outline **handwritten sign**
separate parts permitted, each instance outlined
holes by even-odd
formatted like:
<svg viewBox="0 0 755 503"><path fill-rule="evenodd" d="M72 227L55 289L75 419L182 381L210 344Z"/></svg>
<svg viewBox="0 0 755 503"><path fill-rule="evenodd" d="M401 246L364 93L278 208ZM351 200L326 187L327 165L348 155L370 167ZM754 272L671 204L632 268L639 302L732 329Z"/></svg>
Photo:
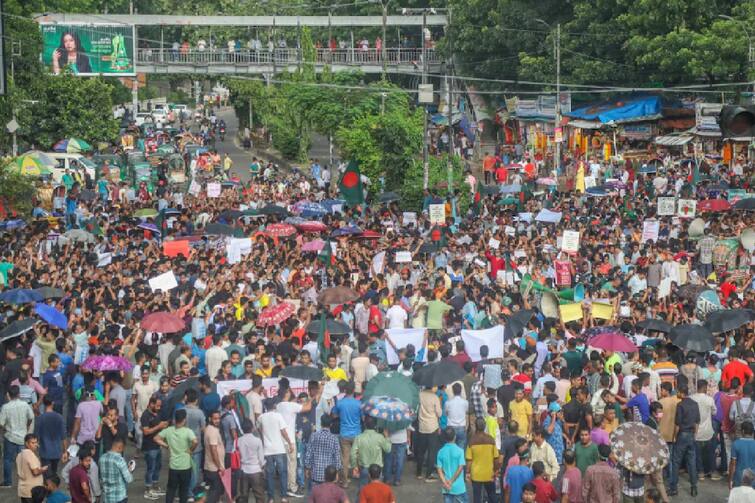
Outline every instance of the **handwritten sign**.
<svg viewBox="0 0 755 503"><path fill-rule="evenodd" d="M673 197L659 197L657 200L657 216L672 216L675 214L676 204L676 199Z"/></svg>
<svg viewBox="0 0 755 503"><path fill-rule="evenodd" d="M404 226L415 225L417 224L417 216L416 212L403 212L403 224Z"/></svg>
<svg viewBox="0 0 755 503"><path fill-rule="evenodd" d="M395 255L395 262L398 263L407 263L412 261L412 255L410 251L397 251Z"/></svg>
<svg viewBox="0 0 755 503"><path fill-rule="evenodd" d="M577 231L565 230L561 242L561 250L571 253L575 253L579 251L580 233Z"/></svg>
<svg viewBox="0 0 755 503"><path fill-rule="evenodd" d="M642 240L641 238L642 243L649 241L653 241L657 243L659 235L659 229L660 223L656 220L647 220L643 222Z"/></svg>
<svg viewBox="0 0 755 503"><path fill-rule="evenodd" d="M149 279L149 285L153 292L158 291L166 292L178 286L177 280L172 270L162 274L155 277Z"/></svg>
<svg viewBox="0 0 755 503"><path fill-rule="evenodd" d="M207 184L207 197L210 198L216 198L220 196L221 190L221 183L211 182Z"/></svg>
<svg viewBox="0 0 755 503"><path fill-rule="evenodd" d="M430 204L429 207L429 216L431 224L445 225L445 204Z"/></svg>
<svg viewBox="0 0 755 503"><path fill-rule="evenodd" d="M490 248L497 249L500 247L500 241L495 239L491 237L488 243L488 245Z"/></svg>

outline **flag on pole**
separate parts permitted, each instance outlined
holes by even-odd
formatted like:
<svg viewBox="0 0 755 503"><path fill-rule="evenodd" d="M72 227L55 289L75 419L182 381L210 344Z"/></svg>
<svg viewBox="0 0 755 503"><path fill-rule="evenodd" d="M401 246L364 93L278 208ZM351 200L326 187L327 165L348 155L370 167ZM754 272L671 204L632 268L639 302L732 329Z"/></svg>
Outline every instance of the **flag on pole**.
<svg viewBox="0 0 755 503"><path fill-rule="evenodd" d="M356 162L355 161L351 161L339 180L339 190L343 198L349 206L355 207L364 203L364 194L360 171Z"/></svg>
<svg viewBox="0 0 755 503"><path fill-rule="evenodd" d="M318 332L318 337L317 341L320 358L323 364L327 364L327 358L331 345L330 335L327 329L326 313L323 311L320 317L320 326Z"/></svg>
<svg viewBox="0 0 755 503"><path fill-rule="evenodd" d="M335 258L332 253L332 246L330 241L327 241L321 250L318 254L317 258L323 263L326 268L335 264Z"/></svg>

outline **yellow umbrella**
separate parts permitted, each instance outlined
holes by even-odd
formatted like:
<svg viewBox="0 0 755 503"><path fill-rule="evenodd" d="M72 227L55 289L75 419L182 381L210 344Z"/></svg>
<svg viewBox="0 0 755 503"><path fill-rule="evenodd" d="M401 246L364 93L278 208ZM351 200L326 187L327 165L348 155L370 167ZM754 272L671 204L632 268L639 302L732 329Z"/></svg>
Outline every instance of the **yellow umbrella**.
<svg viewBox="0 0 755 503"><path fill-rule="evenodd" d="M14 164L13 171L25 176L42 176L51 174L50 169L43 165L40 160L31 155L25 155L18 158Z"/></svg>

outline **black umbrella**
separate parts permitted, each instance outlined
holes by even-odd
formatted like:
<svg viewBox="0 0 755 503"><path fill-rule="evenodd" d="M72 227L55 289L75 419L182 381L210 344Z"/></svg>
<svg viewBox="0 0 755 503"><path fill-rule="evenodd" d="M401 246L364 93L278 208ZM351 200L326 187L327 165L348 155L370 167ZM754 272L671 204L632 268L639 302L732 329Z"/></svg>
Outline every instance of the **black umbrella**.
<svg viewBox="0 0 755 503"><path fill-rule="evenodd" d="M287 209L281 206L269 204L259 210L259 214L268 215L289 216L290 214Z"/></svg>
<svg viewBox="0 0 755 503"><path fill-rule="evenodd" d="M400 200L400 195L394 192L387 192L385 193L381 193L378 197L379 202L383 203L387 203Z"/></svg>
<svg viewBox="0 0 755 503"><path fill-rule="evenodd" d="M65 293L62 289L48 286L43 286L34 290L38 293L45 299L53 299L65 297Z"/></svg>
<svg viewBox="0 0 755 503"><path fill-rule="evenodd" d="M160 419L166 421L171 421L177 403L183 399L188 389L194 389L199 393L201 393L199 387L199 377L189 377L189 378L175 387L162 404L160 414ZM212 385L213 391L215 391L215 385Z"/></svg>
<svg viewBox="0 0 755 503"><path fill-rule="evenodd" d="M747 198L745 199L741 199L735 202L732 208L735 210L741 210L750 211L755 210L755 198Z"/></svg>
<svg viewBox="0 0 755 503"><path fill-rule="evenodd" d="M670 337L673 345L683 350L700 352L703 353L713 350L714 335L708 329L701 325L687 324L672 327L670 333Z"/></svg>
<svg viewBox="0 0 755 503"><path fill-rule="evenodd" d="M241 211L237 210L226 210L219 215L218 219L223 219L229 221L235 220L239 218L245 214Z"/></svg>
<svg viewBox="0 0 755 503"><path fill-rule="evenodd" d="M660 319L646 319L641 321L636 325L639 327L651 331L655 331L659 332L668 333L672 330L672 326L666 322Z"/></svg>
<svg viewBox="0 0 755 503"><path fill-rule="evenodd" d="M30 330L38 320L29 318L13 321L0 331L0 342L4 342L13 338L17 337Z"/></svg>
<svg viewBox="0 0 755 503"><path fill-rule="evenodd" d="M279 376L308 381L318 381L324 378L322 370L316 367L300 365L295 366L290 366L285 368L280 371Z"/></svg>
<svg viewBox="0 0 755 503"><path fill-rule="evenodd" d="M346 335L351 333L351 328L345 323L332 319L326 319L326 331L332 335ZM317 319L307 324L306 331L311 334L318 334L321 326L321 321Z"/></svg>
<svg viewBox="0 0 755 503"><path fill-rule="evenodd" d="M439 362L429 364L415 371L412 378L415 383L421 386L430 387L450 384L460 380L466 376L466 374L461 366L453 361L447 360L443 360Z"/></svg>
<svg viewBox="0 0 755 503"><path fill-rule="evenodd" d="M705 321L704 326L713 333L720 333L736 329L750 322L755 321L755 311L748 309L726 309L722 310L716 310L709 313Z"/></svg>
<svg viewBox="0 0 755 503"><path fill-rule="evenodd" d="M215 235L234 236L236 232L236 229L229 225L222 224L216 223L210 223L205 226L204 233L208 235Z"/></svg>
<svg viewBox="0 0 755 503"><path fill-rule="evenodd" d="M525 309L518 311L509 316L507 322L504 327L504 341L519 336L527 326L534 315L534 311Z"/></svg>

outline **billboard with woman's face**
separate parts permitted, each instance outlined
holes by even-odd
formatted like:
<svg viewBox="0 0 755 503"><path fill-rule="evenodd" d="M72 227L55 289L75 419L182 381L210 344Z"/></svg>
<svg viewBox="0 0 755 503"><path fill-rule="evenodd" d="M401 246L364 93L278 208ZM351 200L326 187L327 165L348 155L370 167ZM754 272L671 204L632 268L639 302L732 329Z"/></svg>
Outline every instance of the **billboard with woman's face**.
<svg viewBox="0 0 755 503"><path fill-rule="evenodd" d="M134 27L129 25L101 25L41 24L43 44L42 62L53 74L59 74L67 69L77 75L108 75L129 76L135 75L134 42Z"/></svg>

